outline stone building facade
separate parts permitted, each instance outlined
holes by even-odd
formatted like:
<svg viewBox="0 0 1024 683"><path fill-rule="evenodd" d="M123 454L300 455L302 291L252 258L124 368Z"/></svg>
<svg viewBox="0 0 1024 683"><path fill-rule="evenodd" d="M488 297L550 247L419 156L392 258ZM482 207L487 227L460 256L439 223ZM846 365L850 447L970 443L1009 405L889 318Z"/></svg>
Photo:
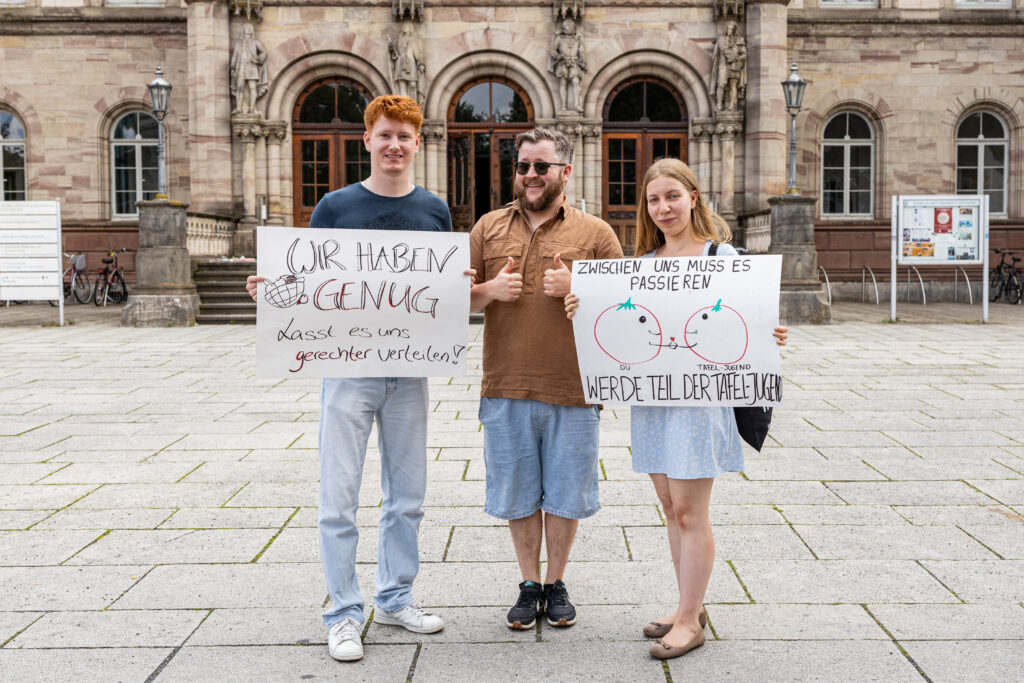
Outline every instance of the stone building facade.
<svg viewBox="0 0 1024 683"><path fill-rule="evenodd" d="M105 250L136 244L136 201L155 194L155 135L145 87L158 64L174 87L166 122L168 195L189 204L190 247L196 255L252 254L256 224L303 225L321 194L366 176L369 164L359 142L361 106L376 94L399 91L420 99L426 115L415 181L449 201L457 229L468 229L479 215L510 200L514 133L536 125L558 126L576 141L576 161L568 193L572 202L606 218L629 245L643 167L659 156L680 156L693 167L717 210L735 226L738 244L760 252L768 248L767 198L786 189L789 121L780 84L794 60L808 84L798 124L797 187L815 197L818 258L833 280L859 280L866 264L888 278L890 195L986 191L993 200L992 245L1024 248L1024 0L369 0L0 0L0 125L5 201L61 199L66 250L86 250L95 264Z"/></svg>

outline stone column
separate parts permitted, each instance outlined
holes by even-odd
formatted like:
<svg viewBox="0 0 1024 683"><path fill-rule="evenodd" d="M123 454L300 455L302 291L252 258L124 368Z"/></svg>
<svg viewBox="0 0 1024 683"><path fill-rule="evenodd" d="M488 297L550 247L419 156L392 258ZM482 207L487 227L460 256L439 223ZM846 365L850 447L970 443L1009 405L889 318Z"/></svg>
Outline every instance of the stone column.
<svg viewBox="0 0 1024 683"><path fill-rule="evenodd" d="M256 140L260 137L261 125L259 117L255 115L236 115L232 122L234 135L242 141L242 196L243 216L239 221L233 239L232 251L236 255L255 256L255 242L254 231L256 224Z"/></svg>
<svg viewBox="0 0 1024 683"><path fill-rule="evenodd" d="M782 324L805 323L826 323L831 321L830 306L822 300L814 236L814 219L816 198L802 195L782 195L769 197L771 228L771 242L769 253L783 255L780 300L780 320Z"/></svg>
<svg viewBox="0 0 1024 683"><path fill-rule="evenodd" d="M580 208L580 201L583 196L583 166L582 162L583 146L583 120L577 115L563 115L558 117L557 129L568 137L572 143L574 152L573 169L569 179L568 185L565 189L570 205Z"/></svg>
<svg viewBox="0 0 1024 683"><path fill-rule="evenodd" d="M256 169L254 195L268 195L268 147L267 142L268 132L265 128L261 127L257 136L254 142L255 148L255 165ZM260 218L257 215L257 224Z"/></svg>
<svg viewBox="0 0 1024 683"><path fill-rule="evenodd" d="M281 180L282 176L281 159L281 150L282 144L287 137L287 123L282 121L264 123L264 130L267 136L268 147L267 151L268 209L269 217L267 223L271 225L285 225L285 221L281 206Z"/></svg>
<svg viewBox="0 0 1024 683"><path fill-rule="evenodd" d="M233 215L229 68L230 56L229 9L226 2L215 0L185 0L188 4L187 16L188 102L188 133L187 140L191 202L194 211L215 214L229 217Z"/></svg>
<svg viewBox="0 0 1024 683"><path fill-rule="evenodd" d="M721 177L718 185L720 189L719 214L731 224L735 226L736 216L734 201L735 175L735 149L734 145L736 137L742 129L742 112L721 112L718 116L716 131L720 139L721 148L720 159Z"/></svg>
<svg viewBox="0 0 1024 683"><path fill-rule="evenodd" d="M121 314L121 326L193 326L199 309L199 298L191 278L191 260L186 246L187 236L187 222L186 211L188 204L164 199L137 201L139 213L139 247L135 261L137 282Z"/></svg>
<svg viewBox="0 0 1024 683"><path fill-rule="evenodd" d="M711 182L711 190L719 197L719 209L721 198L721 140L717 128L713 128L711 135L711 145L710 172L708 176Z"/></svg>
<svg viewBox="0 0 1024 683"><path fill-rule="evenodd" d="M601 158L602 124L601 120L586 120L583 129L582 167L584 184L583 196L586 200L587 212L598 216L602 215L601 196Z"/></svg>
<svg viewBox="0 0 1024 683"><path fill-rule="evenodd" d="M695 159L689 164L697 176L699 185L705 193L713 191L714 184L711 171L711 139L714 128L714 120L710 118L694 118L691 125L691 135L696 141L697 154Z"/></svg>
<svg viewBox="0 0 1024 683"><path fill-rule="evenodd" d="M424 186L427 190L440 196L446 196L446 191L443 195L441 190L446 190L446 182L441 171L446 159L442 144L445 133L445 122L436 120L430 120L423 123L421 127L421 137L425 150L420 154L424 157Z"/></svg>
<svg viewBox="0 0 1024 683"><path fill-rule="evenodd" d="M787 0L746 0L747 87L744 150L744 212L748 213L767 208L769 196L783 194L786 188L788 156L787 138L789 127L781 83L788 75L787 48Z"/></svg>

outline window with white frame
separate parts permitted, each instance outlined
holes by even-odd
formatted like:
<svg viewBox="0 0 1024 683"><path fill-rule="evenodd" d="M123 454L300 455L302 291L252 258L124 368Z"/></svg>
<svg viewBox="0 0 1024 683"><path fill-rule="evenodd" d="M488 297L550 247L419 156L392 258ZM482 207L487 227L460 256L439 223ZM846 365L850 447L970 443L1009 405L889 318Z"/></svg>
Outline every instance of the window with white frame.
<svg viewBox="0 0 1024 683"><path fill-rule="evenodd" d="M112 202L114 215L124 217L137 215L136 201L147 199L155 199L158 189L158 122L152 115L142 112L132 112L121 117L115 125L111 136Z"/></svg>
<svg viewBox="0 0 1024 683"><path fill-rule="evenodd" d="M165 7L166 3L165 0L105 0L104 5L108 7Z"/></svg>
<svg viewBox="0 0 1024 683"><path fill-rule="evenodd" d="M843 8L878 8L878 0L819 0L819 7L824 8L832 8L836 7Z"/></svg>
<svg viewBox="0 0 1024 683"><path fill-rule="evenodd" d="M955 0L955 7L967 9L999 9L1012 8L1012 0Z"/></svg>
<svg viewBox="0 0 1024 683"><path fill-rule="evenodd" d="M1001 118L990 112L980 111L968 115L959 125L957 132L957 161L956 194L987 194L990 198L990 213L1006 215L1008 140L1007 126Z"/></svg>
<svg viewBox="0 0 1024 683"><path fill-rule="evenodd" d="M833 116L825 126L822 143L822 214L828 216L867 216L873 214L874 156L874 131L868 121L861 115L853 112L842 112Z"/></svg>
<svg viewBox="0 0 1024 683"><path fill-rule="evenodd" d="M0 110L0 174L2 178L3 186L0 201L26 201L26 139L24 126L19 118L12 113Z"/></svg>

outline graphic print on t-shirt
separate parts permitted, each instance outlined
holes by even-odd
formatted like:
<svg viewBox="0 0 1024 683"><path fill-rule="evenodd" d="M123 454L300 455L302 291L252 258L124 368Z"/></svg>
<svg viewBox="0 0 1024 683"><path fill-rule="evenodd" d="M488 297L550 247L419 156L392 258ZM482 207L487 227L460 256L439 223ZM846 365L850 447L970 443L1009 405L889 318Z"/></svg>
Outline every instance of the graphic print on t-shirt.
<svg viewBox="0 0 1024 683"><path fill-rule="evenodd" d="M364 229L385 230L424 230L426 229L422 224L406 215L396 211L379 215L371 220L363 220L360 227Z"/></svg>

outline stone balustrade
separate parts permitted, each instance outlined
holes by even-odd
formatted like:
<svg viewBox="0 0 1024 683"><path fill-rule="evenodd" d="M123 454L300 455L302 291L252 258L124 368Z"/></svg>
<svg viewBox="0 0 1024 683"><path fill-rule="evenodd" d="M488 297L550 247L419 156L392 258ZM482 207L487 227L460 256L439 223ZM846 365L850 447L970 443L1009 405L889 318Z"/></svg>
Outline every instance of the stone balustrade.
<svg viewBox="0 0 1024 683"><path fill-rule="evenodd" d="M770 210L763 210L740 216L740 222L744 237L744 246L749 253L767 253L771 243L771 231Z"/></svg>
<svg viewBox="0 0 1024 683"><path fill-rule="evenodd" d="M187 217L187 247L191 257L205 257L230 256L232 252L232 238L235 228L235 220L223 217L207 214L188 212Z"/></svg>

